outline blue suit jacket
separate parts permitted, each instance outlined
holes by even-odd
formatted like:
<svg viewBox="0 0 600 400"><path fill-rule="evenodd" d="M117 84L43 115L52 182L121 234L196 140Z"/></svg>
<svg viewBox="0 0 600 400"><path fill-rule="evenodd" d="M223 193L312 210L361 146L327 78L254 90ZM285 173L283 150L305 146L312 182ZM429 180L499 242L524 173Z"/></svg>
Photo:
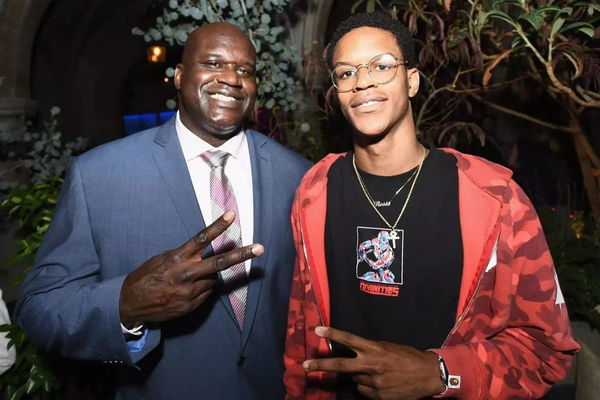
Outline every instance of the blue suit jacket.
<svg viewBox="0 0 600 400"><path fill-rule="evenodd" d="M172 399L274 399L283 397L283 354L291 274L295 256L289 220L290 208L295 189L304 173L310 165L308 161L259 133L247 129L254 190L254 241L265 245L265 254L252 261L244 330L240 332L226 294L213 294L210 300L189 315L156 325L150 325L146 344L140 353L129 352L120 327L119 312L119 294L125 275L151 257L179 246L205 227L176 133L174 118L165 124L96 148L73 160L51 225L38 252L35 265L26 277L17 306L17 318L34 345L73 358L103 360L117 372L117 398Z"/></svg>

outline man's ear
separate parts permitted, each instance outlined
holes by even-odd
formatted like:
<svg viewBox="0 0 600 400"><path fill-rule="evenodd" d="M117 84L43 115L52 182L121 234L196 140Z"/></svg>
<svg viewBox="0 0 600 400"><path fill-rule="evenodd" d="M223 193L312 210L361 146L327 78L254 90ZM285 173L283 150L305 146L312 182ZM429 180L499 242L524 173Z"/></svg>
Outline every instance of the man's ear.
<svg viewBox="0 0 600 400"><path fill-rule="evenodd" d="M174 85L178 91L181 87L181 76L183 73L184 65L180 63L176 65L174 76Z"/></svg>
<svg viewBox="0 0 600 400"><path fill-rule="evenodd" d="M416 68L412 68L407 71L408 79L408 96L412 98L413 97L418 93L418 91L420 83L420 77L419 70Z"/></svg>

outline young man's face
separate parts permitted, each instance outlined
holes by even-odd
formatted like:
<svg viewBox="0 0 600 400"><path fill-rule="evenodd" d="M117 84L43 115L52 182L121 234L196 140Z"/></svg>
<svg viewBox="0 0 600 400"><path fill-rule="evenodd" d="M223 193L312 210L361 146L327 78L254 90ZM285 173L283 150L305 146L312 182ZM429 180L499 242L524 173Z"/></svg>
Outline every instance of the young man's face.
<svg viewBox="0 0 600 400"><path fill-rule="evenodd" d="M369 76L366 68L359 68L356 83L353 89L347 92L337 94L341 109L347 119L360 134L371 136L380 136L414 125L412 118L409 97L413 97L418 92L419 76L416 68L408 69L403 65L399 65L393 80L385 84L380 84ZM347 64L355 67L360 64L368 64L374 57L382 54L389 53L403 61L403 56L391 32L371 27L360 27L345 34L338 42L335 48L332 59L334 68L339 65Z"/></svg>
<svg viewBox="0 0 600 400"><path fill-rule="evenodd" d="M257 90L255 74L256 56L254 48L248 38L236 28L227 24L211 24L203 27L194 32L188 40L182 61L176 68L174 83L179 91L179 110L183 123L198 136L214 146L218 146L238 132L242 124L253 108Z"/></svg>

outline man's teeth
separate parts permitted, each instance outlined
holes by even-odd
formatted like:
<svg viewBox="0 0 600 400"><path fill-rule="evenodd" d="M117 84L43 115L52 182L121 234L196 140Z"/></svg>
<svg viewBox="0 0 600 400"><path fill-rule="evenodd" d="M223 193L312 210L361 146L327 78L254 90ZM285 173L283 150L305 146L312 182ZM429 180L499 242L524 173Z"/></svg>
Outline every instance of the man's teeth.
<svg viewBox="0 0 600 400"><path fill-rule="evenodd" d="M238 101L233 97L224 95L219 93L214 93L216 94L210 94L209 96L213 99L220 101L224 101L229 102Z"/></svg>
<svg viewBox="0 0 600 400"><path fill-rule="evenodd" d="M376 100L371 100L373 101L370 101L360 104L359 107L364 107L369 106L380 102Z"/></svg>

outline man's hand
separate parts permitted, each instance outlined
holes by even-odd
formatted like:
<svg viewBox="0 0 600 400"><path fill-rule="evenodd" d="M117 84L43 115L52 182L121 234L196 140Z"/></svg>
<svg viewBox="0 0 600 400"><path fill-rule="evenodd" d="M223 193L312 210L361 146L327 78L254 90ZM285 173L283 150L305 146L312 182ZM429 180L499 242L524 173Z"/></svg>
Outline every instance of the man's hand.
<svg viewBox="0 0 600 400"><path fill-rule="evenodd" d="M329 371L339 373L350 373L354 382L356 382L358 391L363 395L371 399L416 399L441 393L445 388L441 381L436 353L430 352L422 352L411 347L387 342L377 342L365 339L347 332L328 327L317 327L314 332L319 336L347 346L358 355L354 358L330 358L307 360L302 364L306 371Z"/></svg>
<svg viewBox="0 0 600 400"><path fill-rule="evenodd" d="M198 307L208 298L217 279L217 272L262 254L265 250L261 244L254 244L236 249L204 259L201 256L202 252L213 240L224 232L234 220L235 214L229 210L216 221L178 248L164 252L148 260L135 270L129 273L125 279L120 293L120 320L125 326L153 321L165 321L186 314Z"/></svg>

